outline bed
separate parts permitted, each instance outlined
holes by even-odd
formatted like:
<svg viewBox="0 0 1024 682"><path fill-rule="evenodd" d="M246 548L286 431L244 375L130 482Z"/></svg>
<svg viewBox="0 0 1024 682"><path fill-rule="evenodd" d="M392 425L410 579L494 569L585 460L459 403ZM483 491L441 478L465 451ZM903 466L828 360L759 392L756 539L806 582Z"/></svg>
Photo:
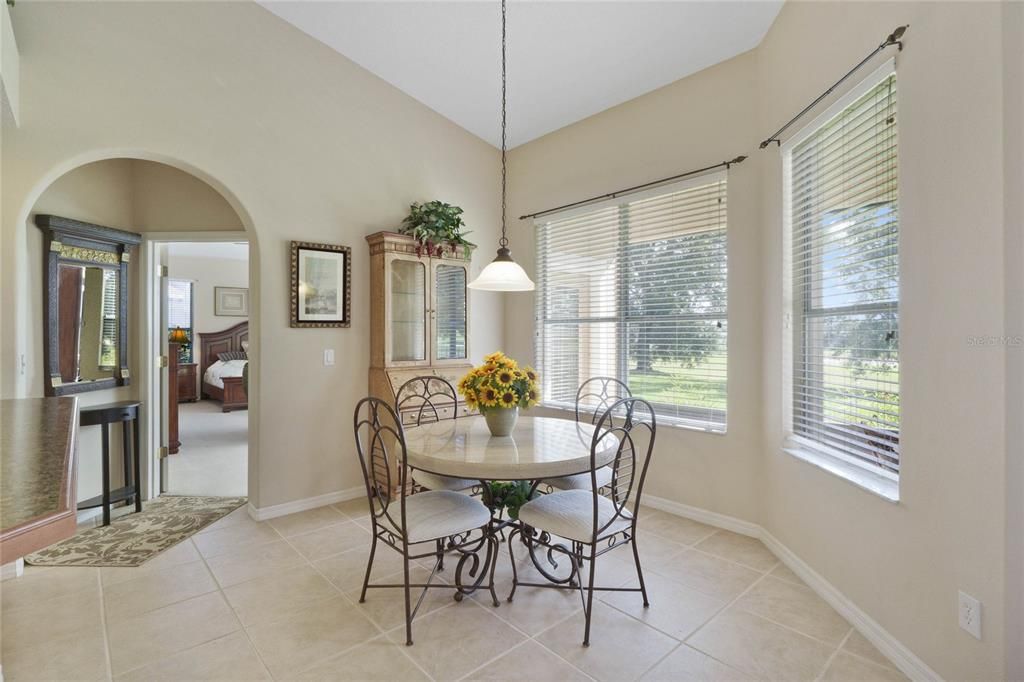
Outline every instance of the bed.
<svg viewBox="0 0 1024 682"><path fill-rule="evenodd" d="M244 389L241 373L247 360L238 360L220 361L221 353L238 354L243 353L248 348L248 322L244 321L223 331L199 333L201 354L200 367L202 382L202 397L221 401L223 413L238 409L246 409L248 405L247 395Z"/></svg>

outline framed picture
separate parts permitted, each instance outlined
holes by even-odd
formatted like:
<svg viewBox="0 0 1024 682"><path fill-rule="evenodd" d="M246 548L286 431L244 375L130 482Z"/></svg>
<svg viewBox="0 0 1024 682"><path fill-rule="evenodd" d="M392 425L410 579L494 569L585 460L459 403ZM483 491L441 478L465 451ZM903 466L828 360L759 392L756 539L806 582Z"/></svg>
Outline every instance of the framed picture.
<svg viewBox="0 0 1024 682"><path fill-rule="evenodd" d="M249 292L248 288L218 287L214 286L214 293L215 300L214 311L215 316L223 316L246 317L249 315Z"/></svg>
<svg viewBox="0 0 1024 682"><path fill-rule="evenodd" d="M350 327L350 315L351 251L349 247L314 243L292 241L291 246L291 326L313 328Z"/></svg>

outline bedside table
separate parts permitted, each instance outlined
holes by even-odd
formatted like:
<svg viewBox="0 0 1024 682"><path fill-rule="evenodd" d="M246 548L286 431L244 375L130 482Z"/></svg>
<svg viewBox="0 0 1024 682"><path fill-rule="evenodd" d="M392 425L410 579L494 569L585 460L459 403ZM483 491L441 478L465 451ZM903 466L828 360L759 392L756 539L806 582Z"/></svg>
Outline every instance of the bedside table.
<svg viewBox="0 0 1024 682"><path fill-rule="evenodd" d="M197 375L197 363L179 363L177 369L177 394L178 402L193 402L198 400Z"/></svg>

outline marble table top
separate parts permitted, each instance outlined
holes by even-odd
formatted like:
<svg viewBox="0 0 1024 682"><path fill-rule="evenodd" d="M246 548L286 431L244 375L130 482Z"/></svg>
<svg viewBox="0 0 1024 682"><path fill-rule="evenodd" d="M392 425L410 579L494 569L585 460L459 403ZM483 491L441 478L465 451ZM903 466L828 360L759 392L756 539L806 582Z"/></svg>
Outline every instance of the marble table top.
<svg viewBox="0 0 1024 682"><path fill-rule="evenodd" d="M78 418L77 397L53 397L0 400L0 528L7 530L42 516L66 511L68 493L71 484L68 479L73 476L74 441Z"/></svg>
<svg viewBox="0 0 1024 682"><path fill-rule="evenodd" d="M531 480L566 476L591 471L591 443L595 429L594 425L562 419L520 416L512 435L507 437L491 437L484 418L476 416L405 428L408 463L411 467L437 474L469 479L490 480ZM610 433L600 441L596 461L597 468L611 463L618 447L618 439Z"/></svg>

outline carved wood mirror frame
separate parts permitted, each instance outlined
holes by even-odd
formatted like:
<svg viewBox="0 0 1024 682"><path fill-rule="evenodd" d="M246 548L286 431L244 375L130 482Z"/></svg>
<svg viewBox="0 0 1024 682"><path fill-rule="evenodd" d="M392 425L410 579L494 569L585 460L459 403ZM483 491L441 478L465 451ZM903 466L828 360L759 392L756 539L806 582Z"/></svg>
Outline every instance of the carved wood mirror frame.
<svg viewBox="0 0 1024 682"><path fill-rule="evenodd" d="M35 224L44 232L44 331L45 393L49 396L59 396L117 387L130 384L128 361L128 270L131 248L141 243L143 236L134 233L52 215L39 214L35 218ZM117 301L118 314L117 327L118 338L117 361L112 377L90 381L64 383L61 377L59 350L59 267L61 263L84 265L98 265L116 271L118 284Z"/></svg>

